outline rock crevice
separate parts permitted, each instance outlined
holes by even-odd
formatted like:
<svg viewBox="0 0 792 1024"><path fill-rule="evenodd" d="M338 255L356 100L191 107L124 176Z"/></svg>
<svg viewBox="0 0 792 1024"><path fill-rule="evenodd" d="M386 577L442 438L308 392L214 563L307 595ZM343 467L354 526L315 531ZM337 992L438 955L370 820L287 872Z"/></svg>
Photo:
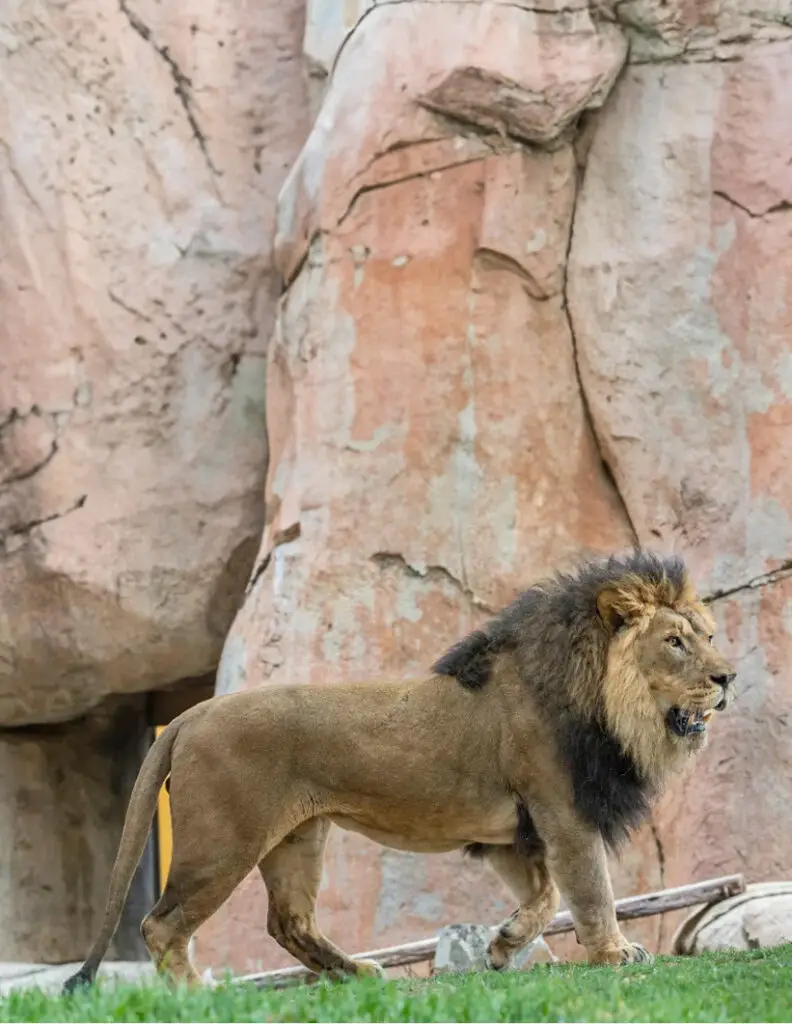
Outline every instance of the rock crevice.
<svg viewBox="0 0 792 1024"><path fill-rule="evenodd" d="M713 603L723 599L731 597L742 592L770 586L788 579L792 576L792 560L787 560L776 568L765 573L760 574L744 582L728 587L713 591L702 599L707 603Z"/></svg>
<svg viewBox="0 0 792 1024"><path fill-rule="evenodd" d="M174 91L180 102L194 138L200 149L208 168L215 179L222 174L212 161L207 140L199 124L191 95L192 81L180 68L167 46L158 45L152 35L151 29L130 8L127 0L119 0L119 9L126 18L131 28L154 50L167 66L174 83Z"/></svg>
<svg viewBox="0 0 792 1024"><path fill-rule="evenodd" d="M640 547L640 539L625 497L620 489L612 462L612 457L607 455L589 402L581 373L577 338L573 316L568 296L569 266L575 238L575 223L582 183L585 175L585 161L581 161L577 168L573 205L563 269L563 308L569 328L576 379L584 413L591 435L597 447L604 474L616 497L625 521L628 525L633 546Z"/></svg>
<svg viewBox="0 0 792 1024"><path fill-rule="evenodd" d="M447 581L467 599L473 606L493 615L498 610L479 597L462 581L444 566L435 564L428 564L424 566L413 565L402 555L390 552L375 552L371 557L372 561L384 568L395 568L414 578L425 580L430 583L434 581Z"/></svg>
<svg viewBox="0 0 792 1024"><path fill-rule="evenodd" d="M34 529L63 518L83 508L87 500L87 495L81 495L72 505L61 511L48 514L28 521L13 523L0 533L0 542L7 553L13 539L29 535Z"/></svg>

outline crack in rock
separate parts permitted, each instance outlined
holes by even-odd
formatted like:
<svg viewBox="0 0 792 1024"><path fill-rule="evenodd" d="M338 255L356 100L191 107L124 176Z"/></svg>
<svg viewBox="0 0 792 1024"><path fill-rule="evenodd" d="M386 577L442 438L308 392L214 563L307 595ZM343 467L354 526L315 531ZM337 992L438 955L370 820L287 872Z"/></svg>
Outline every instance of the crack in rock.
<svg viewBox="0 0 792 1024"><path fill-rule="evenodd" d="M483 266L502 270L514 276L521 284L531 299L536 302L545 302L556 296L557 292L547 291L542 289L534 276L520 263L510 255L485 246L479 246L474 253L474 260L478 259Z"/></svg>
<svg viewBox="0 0 792 1024"><path fill-rule="evenodd" d="M658 866L660 882L660 888L665 888L665 865L666 861L664 849L659 832L653 818L650 817L649 824L652 836L655 844L658 862Z"/></svg>
<svg viewBox="0 0 792 1024"><path fill-rule="evenodd" d="M0 146L5 151L8 162L8 167L11 175L21 190L45 222L49 223L47 215L22 174L19 170L14 161L14 151L7 141L0 139Z"/></svg>
<svg viewBox="0 0 792 1024"><path fill-rule="evenodd" d="M792 558L773 570L756 576L743 583L717 590L701 599L706 603L711 603L744 591L764 587L792 577Z"/></svg>
<svg viewBox="0 0 792 1024"><path fill-rule="evenodd" d="M581 5L545 6L501 0L499 6L516 9L527 14L561 18L582 13L588 10L587 6ZM346 34L336 52L329 73L329 78L334 74L342 52L365 20L377 11L390 6L396 6L407 3L415 7L422 0L375 0L360 16L352 28ZM481 0L444 0L444 2L456 6L468 6L481 7ZM423 0L424 3L432 0Z"/></svg>
<svg viewBox="0 0 792 1024"><path fill-rule="evenodd" d="M411 577L426 580L439 580L449 583L476 607L490 614L495 614L497 610L478 596L467 586L443 566L435 564L426 565L422 570L408 562L401 554L390 552L376 552L371 555L371 561L384 568L394 567Z"/></svg>
<svg viewBox="0 0 792 1024"><path fill-rule="evenodd" d="M430 137L417 139L408 141L400 140L390 144L385 149L376 151L353 175L347 185L353 185L355 181L366 176L376 164L397 153L410 149L414 149L445 143L449 138L445 135L439 135Z"/></svg>
<svg viewBox="0 0 792 1024"><path fill-rule="evenodd" d="M55 417L68 414L74 411L75 403L70 406L62 408L43 408L37 404L32 404L27 411L21 412L16 407L12 407L5 419L0 421L0 433L1 433L16 422L24 422L31 417Z"/></svg>
<svg viewBox="0 0 792 1024"><path fill-rule="evenodd" d="M562 307L570 332L574 369L584 414L584 419L598 452L605 477L611 486L621 508L626 523L629 529L634 547L640 547L639 535L625 498L620 489L613 470L604 451L581 375L577 337L568 297L569 265L574 238L574 232L584 172L584 168L578 168L578 175L575 190L563 271L562 294Z"/></svg>
<svg viewBox="0 0 792 1024"><path fill-rule="evenodd" d="M107 292L108 297L112 303L125 311L132 316L149 324L154 323L150 317L139 310L129 305L111 290L108 287Z"/></svg>
<svg viewBox="0 0 792 1024"><path fill-rule="evenodd" d="M301 536L301 525L298 521L278 532L274 535L271 548L261 561L252 571L250 579L245 589L244 597L247 598L271 563L272 557L278 547L296 540Z"/></svg>
<svg viewBox="0 0 792 1024"><path fill-rule="evenodd" d="M13 524L4 531L0 532L0 544L5 545L8 538L28 535L31 531L40 526L53 521L64 517L83 507L87 499L87 495L83 494L71 506L62 511L53 513L43 517L23 523Z"/></svg>
<svg viewBox="0 0 792 1024"><path fill-rule="evenodd" d="M384 189L413 180L430 177L435 174L445 171L466 166L472 163L480 162L486 159L486 155L481 153L471 157L451 162L427 169L413 172L381 182L363 185L355 191L342 215L337 219L335 227L340 227L352 212L358 200L366 194Z"/></svg>
<svg viewBox="0 0 792 1024"><path fill-rule="evenodd" d="M10 426L17 422L23 422L32 416L40 416L46 413L46 410L42 410L36 403L29 408L28 412L21 412L15 407L11 408L6 418L0 421L0 432L2 432ZM59 411L68 411L66 410L56 410Z"/></svg>
<svg viewBox="0 0 792 1024"><path fill-rule="evenodd" d="M723 200L732 206L742 211L752 219L760 219L767 215L788 210L792 210L792 203L786 200L782 200L772 205L761 211L756 211L744 205L722 190L714 190L713 195Z"/></svg>
<svg viewBox="0 0 792 1024"><path fill-rule="evenodd" d="M27 480L33 477L48 465L58 451L58 445L57 440L53 440L49 451L45 457L28 469L12 475L4 479L0 480L0 488L5 488L10 486Z"/></svg>
<svg viewBox="0 0 792 1024"><path fill-rule="evenodd" d="M744 59L741 54L725 55L698 55L691 53L683 53L664 56L639 58L630 60L630 67L654 66L673 67L680 67L692 65L741 63Z"/></svg>
<svg viewBox="0 0 792 1024"><path fill-rule="evenodd" d="M150 28L135 14L129 9L127 0L119 0L119 9L126 17L131 27L159 56L167 65L175 85L175 92L184 111L194 137L200 148L209 169L216 179L220 174L209 154L207 141L199 125L193 108L192 99L189 91L192 85L191 79L182 72L175 60L171 55L167 46L159 46L153 38Z"/></svg>

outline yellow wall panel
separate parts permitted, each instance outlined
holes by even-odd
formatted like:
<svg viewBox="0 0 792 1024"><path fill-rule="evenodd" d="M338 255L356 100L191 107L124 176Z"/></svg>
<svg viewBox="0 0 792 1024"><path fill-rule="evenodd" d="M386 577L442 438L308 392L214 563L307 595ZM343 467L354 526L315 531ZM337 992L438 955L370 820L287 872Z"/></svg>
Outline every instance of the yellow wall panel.
<svg viewBox="0 0 792 1024"><path fill-rule="evenodd" d="M164 785L159 793L157 816L157 827L159 862L159 874L160 892L164 889L170 867L172 852L172 830L169 795ZM157 736L163 731L164 726L158 726L155 731Z"/></svg>

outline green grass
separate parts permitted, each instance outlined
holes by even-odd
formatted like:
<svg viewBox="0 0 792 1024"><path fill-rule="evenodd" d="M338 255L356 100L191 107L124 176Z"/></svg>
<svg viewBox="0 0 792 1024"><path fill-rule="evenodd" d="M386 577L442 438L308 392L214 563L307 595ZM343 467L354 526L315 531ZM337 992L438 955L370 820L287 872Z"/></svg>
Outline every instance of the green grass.
<svg viewBox="0 0 792 1024"><path fill-rule="evenodd" d="M660 958L652 965L615 969L570 965L537 966L532 971L500 975L488 974L387 982L368 980L333 984L328 982L270 993L242 985L223 985L215 990L171 991L162 982L136 987L125 985L100 986L65 998L51 998L35 990L15 993L0 1002L0 1021L547 1021L792 1021L792 945L776 949L749 953L720 953L697 958Z"/></svg>

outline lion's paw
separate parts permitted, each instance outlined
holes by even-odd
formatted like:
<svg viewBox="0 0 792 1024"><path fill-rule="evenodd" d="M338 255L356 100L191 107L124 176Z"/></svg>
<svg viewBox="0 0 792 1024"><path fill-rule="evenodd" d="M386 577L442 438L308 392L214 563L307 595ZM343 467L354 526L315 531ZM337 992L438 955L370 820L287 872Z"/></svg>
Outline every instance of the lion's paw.
<svg viewBox="0 0 792 1024"><path fill-rule="evenodd" d="M653 955L640 944L627 942L621 949L621 964L646 963L651 963L654 959Z"/></svg>
<svg viewBox="0 0 792 1024"><path fill-rule="evenodd" d="M509 967L510 958L500 951L490 946L486 953L484 965L486 971L501 971Z"/></svg>
<svg viewBox="0 0 792 1024"><path fill-rule="evenodd" d="M383 979L386 978L386 973L382 966L377 962L372 960L363 959L354 961L356 968L356 974L360 977L371 977Z"/></svg>
<svg viewBox="0 0 792 1024"><path fill-rule="evenodd" d="M510 968L516 953L520 947L507 941L501 930L491 940L486 951L484 964L485 970L502 971Z"/></svg>
<svg viewBox="0 0 792 1024"><path fill-rule="evenodd" d="M617 944L596 948L589 952L589 963L594 964L617 966L641 963L651 963L654 958L642 945L623 939Z"/></svg>

